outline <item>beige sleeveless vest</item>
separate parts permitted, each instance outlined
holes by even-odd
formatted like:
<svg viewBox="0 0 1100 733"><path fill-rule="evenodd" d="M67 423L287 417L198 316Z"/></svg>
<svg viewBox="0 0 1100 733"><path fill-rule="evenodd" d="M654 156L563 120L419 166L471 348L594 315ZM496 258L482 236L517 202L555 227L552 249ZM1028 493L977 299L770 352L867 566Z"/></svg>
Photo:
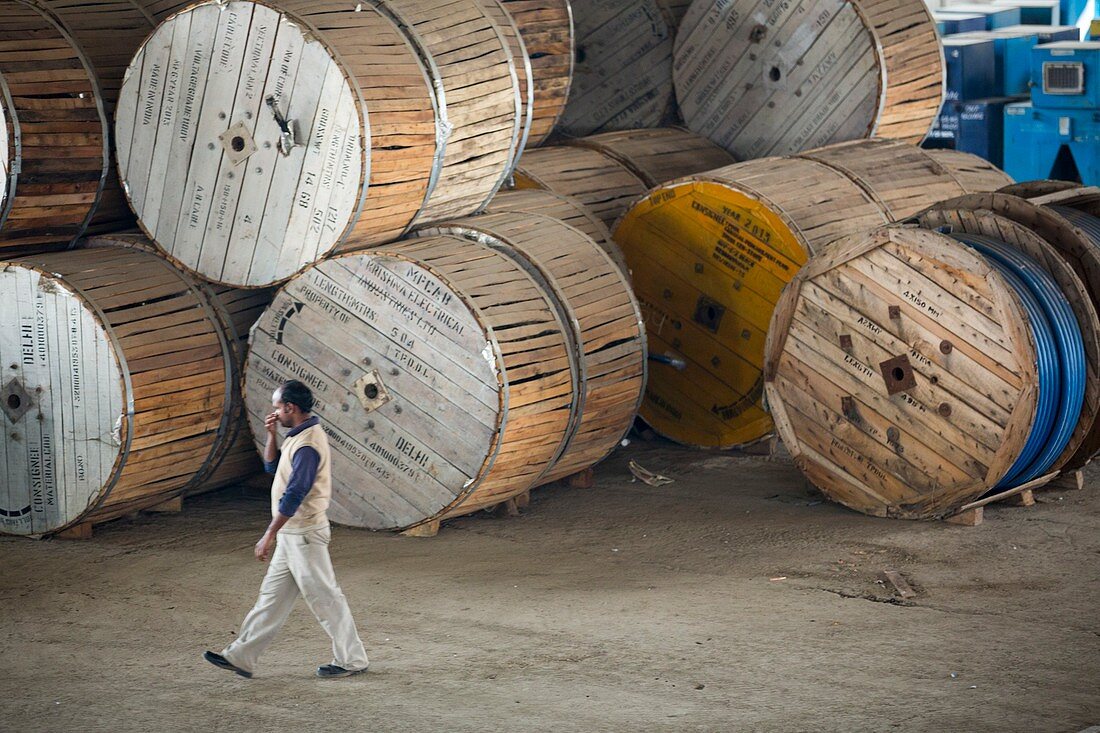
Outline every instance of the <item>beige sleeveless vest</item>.
<svg viewBox="0 0 1100 733"><path fill-rule="evenodd" d="M318 424L284 440L279 461L272 486L271 503L273 517L277 516L279 504L291 477L293 456L296 451L305 446L310 446L318 452L320 459L314 483L295 514L284 526L281 532L300 533L328 525L327 511L331 498L330 450L327 438L321 426Z"/></svg>

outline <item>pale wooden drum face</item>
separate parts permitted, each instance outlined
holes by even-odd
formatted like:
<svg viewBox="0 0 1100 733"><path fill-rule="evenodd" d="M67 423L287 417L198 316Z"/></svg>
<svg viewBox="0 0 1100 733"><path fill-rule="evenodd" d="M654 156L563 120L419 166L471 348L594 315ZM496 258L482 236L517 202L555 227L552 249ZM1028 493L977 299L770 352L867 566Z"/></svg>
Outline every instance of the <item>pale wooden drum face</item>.
<svg viewBox="0 0 1100 733"><path fill-rule="evenodd" d="M212 281L241 286L261 286L281 281L330 251L340 241L357 209L366 172L361 105L330 50L289 17L269 7L246 2L198 5L161 24L133 59L123 85L117 118L118 161L127 194L144 230L170 257Z"/></svg>
<svg viewBox="0 0 1100 733"><path fill-rule="evenodd" d="M672 75L680 110L689 128L709 138L741 160L789 154L835 142L868 137L874 130L883 105L884 63L873 33L851 2L844 0L799 0L773 5L755 0L737 0L727 3L694 2L688 11L677 34Z"/></svg>
<svg viewBox="0 0 1100 733"><path fill-rule="evenodd" d="M109 482L120 454L124 428L124 402L121 369L108 334L83 299L66 288L64 284L32 268L8 265L0 269L0 409L5 434L0 456L0 532L17 534L37 534L59 529L80 517L99 497Z"/></svg>
<svg viewBox="0 0 1100 733"><path fill-rule="evenodd" d="M495 455L498 430L503 415L498 356L475 312L443 281L423 266L396 257L360 255L332 259L306 271L283 288L255 327L246 369L246 405L250 424L259 445L265 436L263 419L271 410L271 394L284 380L299 379L311 388L332 449L333 501L328 516L338 523L374 529L402 528L433 517L461 497L486 470L486 462Z"/></svg>

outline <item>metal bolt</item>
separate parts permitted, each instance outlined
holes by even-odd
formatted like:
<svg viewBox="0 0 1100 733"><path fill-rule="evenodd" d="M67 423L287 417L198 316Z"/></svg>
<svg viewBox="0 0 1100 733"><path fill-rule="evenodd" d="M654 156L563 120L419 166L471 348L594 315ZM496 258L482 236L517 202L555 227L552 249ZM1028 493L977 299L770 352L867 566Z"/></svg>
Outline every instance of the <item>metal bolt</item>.
<svg viewBox="0 0 1100 733"><path fill-rule="evenodd" d="M395 368L391 368L390 373L390 374L394 376L398 375L398 370L395 366Z"/></svg>
<svg viewBox="0 0 1100 733"><path fill-rule="evenodd" d="M215 144L213 143L208 143L208 149L210 150L214 150L215 148Z"/></svg>
<svg viewBox="0 0 1100 733"><path fill-rule="evenodd" d="M695 273L700 274L703 272L704 268L702 263L697 263L694 265L694 269Z"/></svg>
<svg viewBox="0 0 1100 733"><path fill-rule="evenodd" d="M252 119L253 115L250 111L246 111L245 114L245 118L248 119Z"/></svg>
<svg viewBox="0 0 1100 733"><path fill-rule="evenodd" d="M349 405L345 403L341 405L341 411L344 412L348 412L350 408L349 409Z"/></svg>
<svg viewBox="0 0 1100 733"><path fill-rule="evenodd" d="M952 412L951 406L947 403L941 403L938 408L939 414L944 417L949 417Z"/></svg>
<svg viewBox="0 0 1100 733"><path fill-rule="evenodd" d="M372 429L375 427L375 423L371 420L369 420L367 424L368 429Z"/></svg>
<svg viewBox="0 0 1100 733"><path fill-rule="evenodd" d="M395 406L395 413L397 414L401 414L402 412L402 408L399 406Z"/></svg>
<svg viewBox="0 0 1100 733"><path fill-rule="evenodd" d="M350 369L346 368L342 368L341 372L343 376L349 376L350 374Z"/></svg>
<svg viewBox="0 0 1100 733"><path fill-rule="evenodd" d="M887 438L889 442L895 442L898 440L900 433L896 427L891 427L887 429Z"/></svg>
<svg viewBox="0 0 1100 733"><path fill-rule="evenodd" d="M263 171L261 167L257 167L254 169L256 174L262 174Z"/></svg>
<svg viewBox="0 0 1100 733"><path fill-rule="evenodd" d="M663 298L667 299L671 299L672 295L672 291L671 290L666 288L663 292L662 294ZM13 368L15 368L14 365Z"/></svg>
<svg viewBox="0 0 1100 733"><path fill-rule="evenodd" d="M223 120L226 119L226 114L223 112L219 112L218 114L218 118Z"/></svg>
<svg viewBox="0 0 1100 733"><path fill-rule="evenodd" d="M946 355L951 353L953 349L953 346L951 342L947 340L942 340L939 347L941 352Z"/></svg>
<svg viewBox="0 0 1100 733"><path fill-rule="evenodd" d="M369 366L372 362L370 358L368 357L364 357L362 361L363 364Z"/></svg>

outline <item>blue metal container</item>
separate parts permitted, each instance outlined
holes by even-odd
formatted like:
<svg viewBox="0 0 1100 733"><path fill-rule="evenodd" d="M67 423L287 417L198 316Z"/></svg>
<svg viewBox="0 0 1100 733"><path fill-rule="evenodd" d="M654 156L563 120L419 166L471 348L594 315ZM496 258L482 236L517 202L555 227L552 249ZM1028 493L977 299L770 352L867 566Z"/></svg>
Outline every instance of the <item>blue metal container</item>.
<svg viewBox="0 0 1100 733"><path fill-rule="evenodd" d="M986 30L986 16L972 14L954 13L941 10L933 10L932 15L941 37L945 37L964 32Z"/></svg>
<svg viewBox="0 0 1100 733"><path fill-rule="evenodd" d="M1052 109L1038 109L1029 102L1006 105L1004 123L1004 170L1016 180L1055 179L1078 181L1085 185L1100 185L1100 110Z"/></svg>
<svg viewBox="0 0 1100 733"><path fill-rule="evenodd" d="M974 154L1000 167L1004 160L1004 110L1006 105L1019 102L1022 98L1018 96L962 101L950 101L945 103L930 133L922 144L924 148L946 148Z"/></svg>
<svg viewBox="0 0 1100 733"><path fill-rule="evenodd" d="M1035 108L1060 109L1079 109L1100 110L1100 41L1061 41L1036 46L1032 52L1031 76L1032 80L1031 99Z"/></svg>
<svg viewBox="0 0 1100 733"><path fill-rule="evenodd" d="M989 40L993 42L995 58L995 96L1011 96L1029 93L1029 82L1031 78L1031 56L1033 47L1040 44L1063 40L1076 40L1078 31L1075 27L1054 27L1027 25L1020 25L989 31L971 32L958 34L952 38L966 39Z"/></svg>
<svg viewBox="0 0 1100 733"><path fill-rule="evenodd" d="M1000 6L987 3L961 3L949 5L942 9L948 12L980 15L985 17L985 30L989 30L1021 24L1021 12L1019 8L1010 6Z"/></svg>
<svg viewBox="0 0 1100 733"><path fill-rule="evenodd" d="M1060 0L994 0L993 4L999 6L1007 6L1018 7L1021 12L1020 23L1050 26L1060 25Z"/></svg>
<svg viewBox="0 0 1100 733"><path fill-rule="evenodd" d="M948 37L943 39L943 47L945 62L946 90L945 99L951 101L991 97L997 95L995 54L993 40Z"/></svg>

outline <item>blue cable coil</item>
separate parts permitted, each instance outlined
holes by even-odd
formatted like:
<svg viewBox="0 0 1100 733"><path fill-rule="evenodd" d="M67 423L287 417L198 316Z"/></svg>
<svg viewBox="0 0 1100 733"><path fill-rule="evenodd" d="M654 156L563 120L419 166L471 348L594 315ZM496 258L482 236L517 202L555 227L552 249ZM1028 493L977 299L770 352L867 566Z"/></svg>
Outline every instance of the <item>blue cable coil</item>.
<svg viewBox="0 0 1100 733"><path fill-rule="evenodd" d="M1087 374L1082 333L1069 302L1053 278L1027 255L994 238L975 234L951 233L952 237L976 249L1005 279L1018 295L1028 319L1037 353L1038 405L1025 445L1019 456L995 487L996 490L1007 490L1044 475L1066 448L1080 418Z"/></svg>

